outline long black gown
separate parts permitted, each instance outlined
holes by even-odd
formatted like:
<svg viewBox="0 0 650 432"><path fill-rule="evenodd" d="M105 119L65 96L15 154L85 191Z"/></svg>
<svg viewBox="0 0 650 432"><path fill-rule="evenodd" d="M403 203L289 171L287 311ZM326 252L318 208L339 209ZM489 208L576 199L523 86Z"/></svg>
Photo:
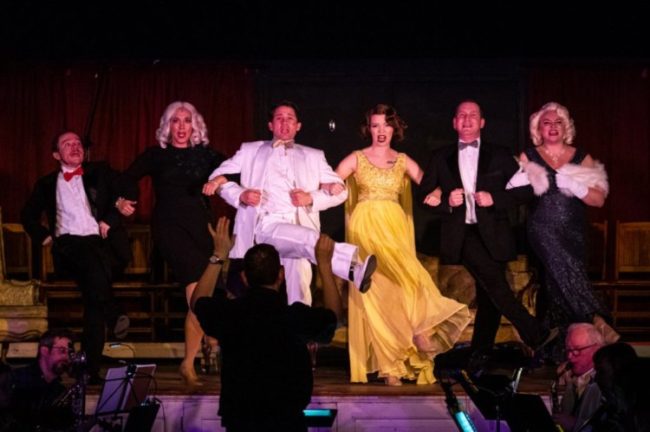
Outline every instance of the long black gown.
<svg viewBox="0 0 650 432"><path fill-rule="evenodd" d="M222 156L209 147L200 145L186 148L177 148L170 145L166 148L152 147L141 153L118 180L119 189L126 199L137 200L138 180L147 175L152 177L155 196L155 205L152 218L152 232L154 241L163 257L171 267L176 280L183 285L198 281L213 250L212 240L207 228L208 222L214 222L209 201L202 193L202 187L209 175L223 160Z"/></svg>
<svg viewBox="0 0 650 432"><path fill-rule="evenodd" d="M592 322L595 313L607 319L610 317L609 311L595 293L586 271L586 241L585 237L586 217L586 205L576 197L568 197L561 193L555 182L555 170L551 168L533 147L524 151L529 160L545 168L548 174L549 188L546 192L534 200L528 219L527 233L530 245L540 261L547 309L543 319L551 327L559 326L564 334L567 326L574 322ZM579 165L587 155L584 150L577 148L569 163Z"/></svg>

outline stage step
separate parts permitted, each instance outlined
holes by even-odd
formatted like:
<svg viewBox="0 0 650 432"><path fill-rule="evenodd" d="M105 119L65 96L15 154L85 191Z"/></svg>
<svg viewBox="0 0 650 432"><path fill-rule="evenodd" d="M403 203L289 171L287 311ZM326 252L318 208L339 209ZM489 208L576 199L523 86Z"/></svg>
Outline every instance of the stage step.
<svg viewBox="0 0 650 432"><path fill-rule="evenodd" d="M119 359L129 359L133 358L152 359L179 359L183 358L184 352L184 342L127 342L123 343L105 343L103 354L108 357ZM36 358L38 347L38 342L14 342L9 344L7 352L7 359L13 359ZM79 349L78 343L75 349ZM198 357L202 356L200 351Z"/></svg>

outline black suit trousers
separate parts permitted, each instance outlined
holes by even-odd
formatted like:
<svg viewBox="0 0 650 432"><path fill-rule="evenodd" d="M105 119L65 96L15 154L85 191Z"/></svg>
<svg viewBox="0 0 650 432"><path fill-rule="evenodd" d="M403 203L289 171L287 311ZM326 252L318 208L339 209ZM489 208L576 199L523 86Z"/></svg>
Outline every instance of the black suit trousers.
<svg viewBox="0 0 650 432"><path fill-rule="evenodd" d="M462 263L472 275L476 281L476 292L477 308L471 345L473 350L488 349L492 347L500 324L501 315L505 316L515 327L526 344L532 347L539 345L546 335L544 330L535 317L529 314L520 301L516 299L506 278L506 262L496 260L492 258L481 237L477 225L467 225L461 253Z"/></svg>
<svg viewBox="0 0 650 432"><path fill-rule="evenodd" d="M99 370L105 338L105 327L107 322L113 324L120 312L112 294L112 278L110 248L107 242L97 235L85 236L70 235L66 234L55 238L52 250L55 268L58 275L72 278L77 283L82 295L84 322L82 338L82 348L86 351L89 373L95 373Z"/></svg>

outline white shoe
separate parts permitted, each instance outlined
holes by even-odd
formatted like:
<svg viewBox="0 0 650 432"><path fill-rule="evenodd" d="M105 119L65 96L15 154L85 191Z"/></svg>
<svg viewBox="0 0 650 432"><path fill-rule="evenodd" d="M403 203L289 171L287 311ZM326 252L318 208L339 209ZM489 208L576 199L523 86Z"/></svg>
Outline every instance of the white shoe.
<svg viewBox="0 0 650 432"><path fill-rule="evenodd" d="M369 255L362 264L356 264L352 272L351 270L352 276L351 281L355 284L360 292L363 293L367 292L370 288L371 284L371 277L376 269L377 265L377 261L375 255Z"/></svg>

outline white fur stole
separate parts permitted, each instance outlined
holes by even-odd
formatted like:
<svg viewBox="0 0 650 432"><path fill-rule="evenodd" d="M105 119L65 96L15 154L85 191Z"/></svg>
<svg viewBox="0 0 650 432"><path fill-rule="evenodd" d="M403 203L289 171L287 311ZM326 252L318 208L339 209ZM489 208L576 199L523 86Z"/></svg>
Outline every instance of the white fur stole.
<svg viewBox="0 0 650 432"><path fill-rule="evenodd" d="M594 167L586 167L568 163L559 168L557 172L570 177L574 180L590 188L597 188L604 191L605 197L607 197L609 190L608 178L603 164L598 161L595 161ZM572 192L560 189L562 193L568 196L573 196Z"/></svg>
<svg viewBox="0 0 650 432"><path fill-rule="evenodd" d="M523 169L526 174L536 196L540 196L547 191L549 187L549 183L548 174L545 168L534 162L530 161L522 164Z"/></svg>
<svg viewBox="0 0 650 432"><path fill-rule="evenodd" d="M587 167L568 163L559 168L557 172L570 177L574 180L589 187L595 187L604 191L606 197L609 191L608 177L603 164L596 160L594 167ZM549 186L548 174L545 168L534 162L530 161L522 164L522 168L527 175L530 183L533 188L535 195L540 196L548 190ZM562 189L559 190L566 196L573 196L572 192Z"/></svg>

